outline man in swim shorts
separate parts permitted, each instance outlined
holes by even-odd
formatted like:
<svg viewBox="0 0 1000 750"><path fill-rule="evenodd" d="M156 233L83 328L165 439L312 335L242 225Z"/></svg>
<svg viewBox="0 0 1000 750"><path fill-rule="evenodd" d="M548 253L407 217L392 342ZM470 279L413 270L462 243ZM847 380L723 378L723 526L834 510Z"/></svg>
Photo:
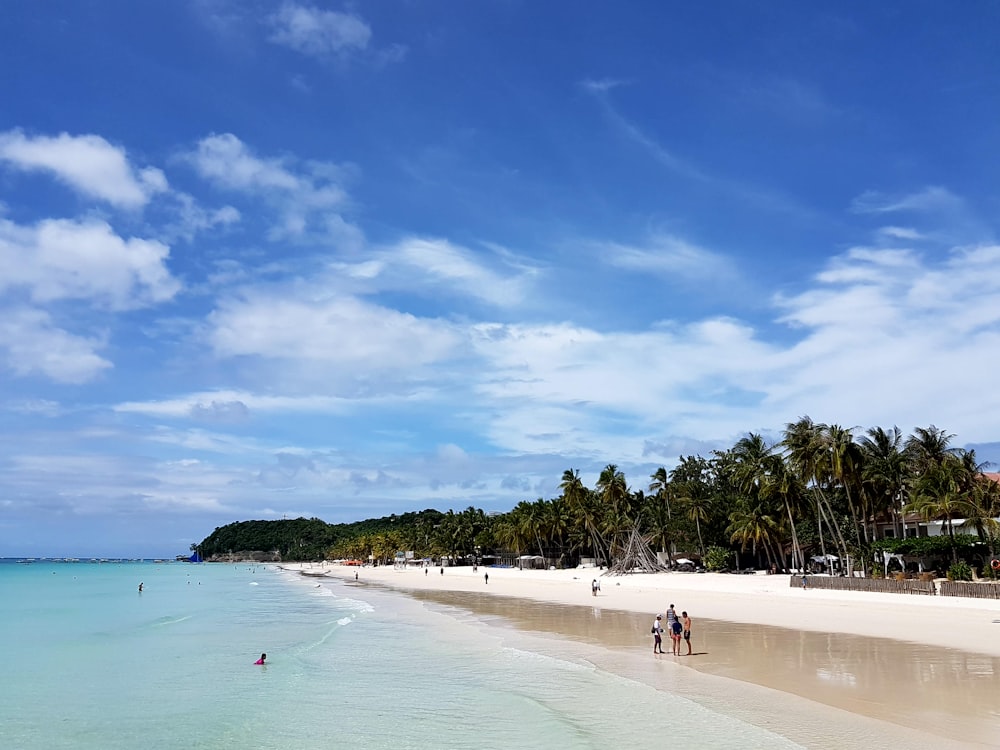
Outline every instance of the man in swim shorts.
<svg viewBox="0 0 1000 750"><path fill-rule="evenodd" d="M683 630L682 634L684 640L687 644L687 655L692 655L692 649L690 640L691 632L691 619L686 611L682 611L681 622Z"/></svg>

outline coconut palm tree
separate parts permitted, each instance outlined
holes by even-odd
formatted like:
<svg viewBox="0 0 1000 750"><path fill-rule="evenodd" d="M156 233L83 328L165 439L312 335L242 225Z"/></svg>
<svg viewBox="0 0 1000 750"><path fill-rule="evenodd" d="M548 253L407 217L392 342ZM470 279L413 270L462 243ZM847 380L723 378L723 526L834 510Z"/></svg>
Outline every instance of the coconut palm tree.
<svg viewBox="0 0 1000 750"><path fill-rule="evenodd" d="M902 508L906 501L906 492L909 481L908 461L901 448L902 442L901 432L898 427L894 426L888 431L876 426L867 430L867 436L860 438L859 442L864 457L862 476L870 502L870 509L873 519L880 513L888 513L896 525L897 520L901 527L896 529L896 536L900 538L905 537L905 520L902 515Z"/></svg>
<svg viewBox="0 0 1000 750"><path fill-rule="evenodd" d="M817 527L823 559L828 560L823 532L824 523L833 535L843 558L847 557L847 548L834 512L823 490L823 486L829 482L831 477L830 460L830 453L824 439L825 425L813 422L807 415L795 422L786 424L782 443L785 448L787 458L792 469L799 477L804 485L812 489L816 514Z"/></svg>
<svg viewBox="0 0 1000 750"><path fill-rule="evenodd" d="M706 551L702 531L702 524L710 521L715 511L715 499L708 485L709 473L709 464L703 457L687 457L681 456L679 463L670 473L671 486L675 488L677 493L676 502L686 517L695 523L699 547L699 553L704 557Z"/></svg>
<svg viewBox="0 0 1000 750"><path fill-rule="evenodd" d="M583 483L579 475L579 470L565 470L560 485L563 498L575 523L583 527L590 539L592 552L595 558L600 562L603 555L604 542L600 530L600 517L599 510L591 492Z"/></svg>
<svg viewBox="0 0 1000 750"><path fill-rule="evenodd" d="M738 441L730 453L735 462L733 477L740 491L763 502L779 502L787 516L792 545L792 567L804 567L804 561L794 520L801 503L800 486L780 455L759 434L749 433L746 437ZM783 547L779 546L780 556L784 567L785 557Z"/></svg>

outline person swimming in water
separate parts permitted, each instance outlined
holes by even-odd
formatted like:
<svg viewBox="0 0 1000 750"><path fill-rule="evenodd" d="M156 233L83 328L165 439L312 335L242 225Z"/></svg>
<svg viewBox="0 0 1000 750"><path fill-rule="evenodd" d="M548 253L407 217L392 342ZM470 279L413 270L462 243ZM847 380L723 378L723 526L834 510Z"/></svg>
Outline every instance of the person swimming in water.
<svg viewBox="0 0 1000 750"><path fill-rule="evenodd" d="M262 653L260 657L257 661L254 662L255 665L264 665L265 663L266 657L266 653Z"/></svg>

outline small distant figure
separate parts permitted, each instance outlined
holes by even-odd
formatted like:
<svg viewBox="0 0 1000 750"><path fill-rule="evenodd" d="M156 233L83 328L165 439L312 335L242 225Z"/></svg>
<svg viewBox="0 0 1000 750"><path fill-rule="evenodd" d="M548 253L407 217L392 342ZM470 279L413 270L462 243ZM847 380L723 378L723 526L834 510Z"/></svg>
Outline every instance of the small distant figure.
<svg viewBox="0 0 1000 750"><path fill-rule="evenodd" d="M487 571L484 575L484 583L487 584L488 584L489 576Z"/></svg>
<svg viewBox="0 0 1000 750"><path fill-rule="evenodd" d="M262 653L260 657L257 661L254 662L255 665L265 665L266 655L266 653Z"/></svg>
<svg viewBox="0 0 1000 750"><path fill-rule="evenodd" d="M478 565L474 563L473 570L474 573L476 573L478 569Z"/></svg>
<svg viewBox="0 0 1000 750"><path fill-rule="evenodd" d="M443 565L440 569L440 573L443 577L444 571Z"/></svg>
<svg viewBox="0 0 1000 750"><path fill-rule="evenodd" d="M808 585L808 580L806 575L803 575L801 579L802 587L803 590L806 590Z"/></svg>
<svg viewBox="0 0 1000 750"><path fill-rule="evenodd" d="M357 571L355 573L355 580L358 581L359 577L359 575Z"/></svg>
<svg viewBox="0 0 1000 750"><path fill-rule="evenodd" d="M657 614L652 626L651 631L654 636L654 643L653 654L662 654L662 616Z"/></svg>
<svg viewBox="0 0 1000 750"><path fill-rule="evenodd" d="M683 629L683 638L687 645L687 655L692 655L692 648L690 640L691 634L691 627L692 623L691 619L686 611L682 612L681 622Z"/></svg>
<svg viewBox="0 0 1000 750"><path fill-rule="evenodd" d="M598 579L593 579L592 582L592 596L596 597L599 590L599 584L597 580Z"/></svg>
<svg viewBox="0 0 1000 750"><path fill-rule="evenodd" d="M425 576L427 576L429 571L430 570L426 567L424 568L425 574Z"/></svg>
<svg viewBox="0 0 1000 750"><path fill-rule="evenodd" d="M145 583L141 582L140 583L138 586L138 592L141 593L143 592L144 584Z"/></svg>

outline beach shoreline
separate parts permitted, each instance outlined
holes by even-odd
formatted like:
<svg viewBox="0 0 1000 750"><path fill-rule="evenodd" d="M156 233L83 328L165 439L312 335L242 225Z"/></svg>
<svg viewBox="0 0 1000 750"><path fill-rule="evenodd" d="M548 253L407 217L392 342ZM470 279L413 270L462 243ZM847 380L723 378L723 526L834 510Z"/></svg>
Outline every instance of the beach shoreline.
<svg viewBox="0 0 1000 750"><path fill-rule="evenodd" d="M723 677L770 691L778 705L799 699L833 711L890 724L937 747L998 746L1000 716L991 704L1000 680L1000 601L814 589L804 590L787 576L665 573L608 576L594 567L569 570L522 570L507 568L398 569L388 566L358 568L320 563L281 566L308 576L336 578L350 584L392 589L429 603L461 608L487 624L528 632L550 640L571 639L602 650L605 668L631 679L641 673L656 688L660 671L690 668L710 679ZM668 638L664 637L665 656L646 655L652 646L649 625L670 603L694 617L694 657L672 657ZM906 744L910 747L924 746L910 734ZM597 597L592 594L593 580L601 582Z"/></svg>
<svg viewBox="0 0 1000 750"><path fill-rule="evenodd" d="M801 588L797 579L784 575L736 575L713 573L663 573L614 576L595 568L555 570L520 570L515 568L459 567L422 569L381 566L360 568L327 563L285 563L281 567L303 573L361 580L403 590L423 590L473 592L499 597L515 597L555 604L570 604L648 614L664 613L669 603L689 612L693 618L706 618L737 623L751 623L802 630L898 640L1000 657L1000 600ZM592 596L591 585L594 579L601 583L597 596Z"/></svg>

